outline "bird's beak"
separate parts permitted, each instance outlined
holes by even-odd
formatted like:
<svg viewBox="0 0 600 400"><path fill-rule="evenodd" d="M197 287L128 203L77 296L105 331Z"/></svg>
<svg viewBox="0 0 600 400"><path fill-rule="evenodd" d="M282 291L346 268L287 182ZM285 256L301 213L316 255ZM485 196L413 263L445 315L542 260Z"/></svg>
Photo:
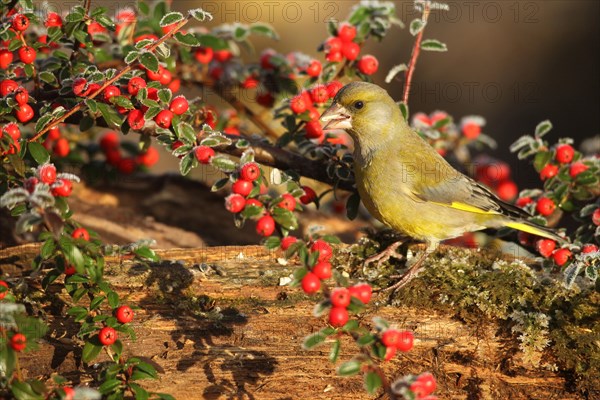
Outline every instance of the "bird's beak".
<svg viewBox="0 0 600 400"><path fill-rule="evenodd" d="M324 129L352 129L352 120L351 116L348 111L344 107L337 103L334 103L321 115L320 120L325 123Z"/></svg>

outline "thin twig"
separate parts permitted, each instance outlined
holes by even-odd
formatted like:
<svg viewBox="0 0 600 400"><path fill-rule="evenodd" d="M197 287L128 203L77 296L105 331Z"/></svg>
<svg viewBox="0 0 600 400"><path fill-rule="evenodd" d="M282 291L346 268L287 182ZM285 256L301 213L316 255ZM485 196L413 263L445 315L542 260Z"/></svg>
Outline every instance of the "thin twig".
<svg viewBox="0 0 600 400"><path fill-rule="evenodd" d="M403 97L403 102L408 105L408 101L413 75L420 52L421 44L422 39L426 24L430 13L430 9L429 2L425 2L423 9L423 14L422 19L424 26L419 33L418 33L412 50L411 57L407 70L405 74L405 83Z"/></svg>

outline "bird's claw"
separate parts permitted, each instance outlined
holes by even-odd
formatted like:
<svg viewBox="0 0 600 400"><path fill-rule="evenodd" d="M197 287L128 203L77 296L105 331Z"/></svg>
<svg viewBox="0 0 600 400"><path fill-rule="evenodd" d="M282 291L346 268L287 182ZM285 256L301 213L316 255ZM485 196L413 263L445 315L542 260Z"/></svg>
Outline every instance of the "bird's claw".
<svg viewBox="0 0 600 400"><path fill-rule="evenodd" d="M383 251L379 253L369 257L364 260L364 265L367 266L373 262L377 262L378 268L382 264L388 260L393 257L393 258L402 259L404 256L397 252L397 248L404 242L399 241L394 243L389 246Z"/></svg>

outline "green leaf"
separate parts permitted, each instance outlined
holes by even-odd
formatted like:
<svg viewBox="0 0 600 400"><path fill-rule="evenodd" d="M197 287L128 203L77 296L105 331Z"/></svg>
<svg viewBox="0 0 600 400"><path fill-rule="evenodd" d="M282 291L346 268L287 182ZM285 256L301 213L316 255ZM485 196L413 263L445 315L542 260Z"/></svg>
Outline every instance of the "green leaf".
<svg viewBox="0 0 600 400"><path fill-rule="evenodd" d="M359 327L358 321L354 320L350 320L342 327L342 331L347 332L351 332L357 330Z"/></svg>
<svg viewBox="0 0 600 400"><path fill-rule="evenodd" d="M168 89L160 89L157 93L159 100L167 104L170 103L172 97L172 93L170 89L166 88Z"/></svg>
<svg viewBox="0 0 600 400"><path fill-rule="evenodd" d="M201 45L205 47L210 47L216 50L221 50L229 48L227 42L223 39L213 35L207 34L203 34L198 38Z"/></svg>
<svg viewBox="0 0 600 400"><path fill-rule="evenodd" d="M177 12L171 12L163 16L159 23L160 27L166 27L179 22L183 20L185 18L184 17L181 13Z"/></svg>
<svg viewBox="0 0 600 400"><path fill-rule="evenodd" d="M371 395L375 394L382 385L382 381L380 376L377 373L370 371L366 373L364 377L365 381L365 388L369 395Z"/></svg>
<svg viewBox="0 0 600 400"><path fill-rule="evenodd" d="M212 14L203 10L202 8L195 8L197 9L192 9L188 11L189 15L190 15L197 20L201 22L205 21L206 20L212 20L213 18Z"/></svg>
<svg viewBox="0 0 600 400"><path fill-rule="evenodd" d="M367 334L363 336L362 336L358 339L356 343L361 347L367 346L370 345L375 342L375 337L371 334Z"/></svg>
<svg viewBox="0 0 600 400"><path fill-rule="evenodd" d="M421 49L427 51L434 51L443 52L447 51L447 45L435 39L427 39L422 41L421 45Z"/></svg>
<svg viewBox="0 0 600 400"><path fill-rule="evenodd" d="M219 180L211 187L211 191L214 192L215 192L221 189L226 186L229 181L229 178L223 178Z"/></svg>
<svg viewBox="0 0 600 400"><path fill-rule="evenodd" d="M140 62L145 68L154 72L158 72L159 70L159 62L157 57L153 54L149 52L144 52L140 57Z"/></svg>
<svg viewBox="0 0 600 400"><path fill-rule="evenodd" d="M537 153L536 152L533 163L535 169L539 172L551 161L552 157L553 157L552 152L548 151L541 151Z"/></svg>
<svg viewBox="0 0 600 400"><path fill-rule="evenodd" d="M53 255L56 248L56 244L54 240L53 239L49 239L45 241L40 250L40 255L43 259L47 259L51 257Z"/></svg>
<svg viewBox="0 0 600 400"><path fill-rule="evenodd" d="M317 332L307 336L304 340L302 346L303 349L308 350L313 348L321 344L326 340L327 336L320 331L318 332Z"/></svg>
<svg viewBox="0 0 600 400"><path fill-rule="evenodd" d="M591 171L587 170L578 174L575 179L575 180L577 184L586 186L593 185L597 184L599 179L598 180L598 175Z"/></svg>
<svg viewBox="0 0 600 400"><path fill-rule="evenodd" d="M269 25L264 23L254 23L250 25L250 32L268 37L275 40L278 40L279 38L278 34L275 31L272 26Z"/></svg>
<svg viewBox="0 0 600 400"><path fill-rule="evenodd" d="M40 394L35 392L29 383L25 382L17 381L13 381L10 386L12 393L17 400L43 400L44 396Z"/></svg>
<svg viewBox="0 0 600 400"><path fill-rule="evenodd" d="M83 307L77 306L75 307L71 307L67 312L67 314L72 316L75 317L75 321L79 321L83 320L87 317L88 313L88 310Z"/></svg>
<svg viewBox="0 0 600 400"><path fill-rule="evenodd" d="M343 376L350 376L358 374L360 371L361 366L361 362L357 360L354 359L343 363L338 367L337 371L338 375Z"/></svg>
<svg viewBox="0 0 600 400"><path fill-rule="evenodd" d="M233 34L233 36L234 40L238 41L242 41L246 39L248 37L249 33L248 29L243 26L239 25L234 29Z"/></svg>
<svg viewBox="0 0 600 400"><path fill-rule="evenodd" d="M110 291L108 294L108 302L111 308L117 308L119 305L119 297L117 293L113 291Z"/></svg>
<svg viewBox="0 0 600 400"><path fill-rule="evenodd" d="M94 126L94 121L95 120L88 115L84 115L81 119L79 123L79 128L81 132L84 132L90 129Z"/></svg>
<svg viewBox="0 0 600 400"><path fill-rule="evenodd" d="M189 33L185 34L181 32L176 32L174 35L174 39L179 43L183 45L195 47L200 46L201 44L200 40L193 34Z"/></svg>
<svg viewBox="0 0 600 400"><path fill-rule="evenodd" d="M140 51L131 51L125 56L124 61L126 64L130 64L137 60L141 53Z"/></svg>
<svg viewBox="0 0 600 400"><path fill-rule="evenodd" d="M99 308L106 298L105 296L95 296L90 303L90 310L93 310Z"/></svg>
<svg viewBox="0 0 600 400"><path fill-rule="evenodd" d="M135 108L129 98L125 96L121 95L117 96L114 96L110 98L110 103L124 108L130 110Z"/></svg>
<svg viewBox="0 0 600 400"><path fill-rule="evenodd" d="M131 390L135 393L135 399L138 400L145 400L149 399L149 393L143 388L137 384L133 383L130 383L129 386Z"/></svg>
<svg viewBox="0 0 600 400"><path fill-rule="evenodd" d="M275 207L272 212L272 216L276 222L278 224L284 228L288 230L294 230L298 228L298 222L296 216L289 210L285 209L281 207Z"/></svg>
<svg viewBox="0 0 600 400"><path fill-rule="evenodd" d="M47 150L39 143L35 142L28 143L28 149L30 153L36 162L40 165L47 163L50 159L50 156Z"/></svg>
<svg viewBox="0 0 600 400"><path fill-rule="evenodd" d="M53 84L57 82L56 77L54 74L48 71L44 71L40 72L38 76L39 76L40 80L44 82L49 84Z"/></svg>
<svg viewBox="0 0 600 400"><path fill-rule="evenodd" d="M329 359L332 363L336 362L339 356L341 345L340 340L335 340L332 344L331 349L329 355Z"/></svg>
<svg viewBox="0 0 600 400"><path fill-rule="evenodd" d="M193 152L191 152L184 156L180 161L179 167L181 175L185 176L190 172L194 165L197 161Z"/></svg>
<svg viewBox="0 0 600 400"><path fill-rule="evenodd" d="M98 391L103 395L107 395L116 391L122 384L122 382L118 379L109 379L104 382L98 387Z"/></svg>
<svg viewBox="0 0 600 400"><path fill-rule="evenodd" d="M409 28L411 35L415 36L425 28L426 24L427 23L420 18L415 18L410 24Z"/></svg>
<svg viewBox="0 0 600 400"><path fill-rule="evenodd" d="M134 250L135 255L140 258L156 262L159 261L159 257L156 255L155 251L146 246L142 246Z"/></svg>
<svg viewBox="0 0 600 400"><path fill-rule="evenodd" d="M82 359L85 363L89 363L97 357L100 353L103 347L103 346L95 344L90 341L87 341L84 346L83 350L82 351Z"/></svg>
<svg viewBox="0 0 600 400"><path fill-rule="evenodd" d="M279 237L275 236L269 236L264 242L265 247L270 250L272 250L280 247L281 243L281 239Z"/></svg>
<svg viewBox="0 0 600 400"><path fill-rule="evenodd" d="M537 125L535 129L535 137L537 138L541 138L551 130L553 126L550 120L544 120Z"/></svg>
<svg viewBox="0 0 600 400"><path fill-rule="evenodd" d="M217 155L211 159L210 164L224 172L233 172L237 170L237 166L235 162L228 157L227 156Z"/></svg>
<svg viewBox="0 0 600 400"><path fill-rule="evenodd" d="M45 114L39 118L35 126L35 131L38 132L42 131L42 129L50 123L53 119L54 118L52 114Z"/></svg>
<svg viewBox="0 0 600 400"><path fill-rule="evenodd" d="M97 106L108 126L115 128L120 128L123 123L123 120L119 113L112 107L108 104L102 103L97 103Z"/></svg>
<svg viewBox="0 0 600 400"><path fill-rule="evenodd" d="M157 379L157 373L154 367L149 364L144 362L140 362L139 364L134 367L134 371L132 375L132 380L149 379Z"/></svg>

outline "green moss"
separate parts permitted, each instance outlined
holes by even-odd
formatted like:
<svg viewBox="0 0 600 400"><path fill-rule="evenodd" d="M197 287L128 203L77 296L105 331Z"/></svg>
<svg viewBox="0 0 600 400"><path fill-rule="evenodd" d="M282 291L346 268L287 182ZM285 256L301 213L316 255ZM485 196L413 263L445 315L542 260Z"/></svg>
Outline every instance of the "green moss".
<svg viewBox="0 0 600 400"><path fill-rule="evenodd" d="M555 361L571 385L568 389L587 394L600 390L600 295L595 287L566 289L560 275L551 275L534 265L527 265L523 260L507 258L496 252L442 246L439 250L427 258L425 269L412 281L389 298L390 304L409 306L450 313L464 322L478 326L492 322L499 326L499 331L518 346L513 346L515 351L521 351L523 361L537 367L542 359ZM364 258L384 248L390 241L378 246L377 240L365 239L357 245L339 250L336 256L336 263L357 279L366 280L377 286L386 287L396 281L403 272L405 260L392 260L381 265L362 266ZM423 248L412 250L420 253Z"/></svg>

